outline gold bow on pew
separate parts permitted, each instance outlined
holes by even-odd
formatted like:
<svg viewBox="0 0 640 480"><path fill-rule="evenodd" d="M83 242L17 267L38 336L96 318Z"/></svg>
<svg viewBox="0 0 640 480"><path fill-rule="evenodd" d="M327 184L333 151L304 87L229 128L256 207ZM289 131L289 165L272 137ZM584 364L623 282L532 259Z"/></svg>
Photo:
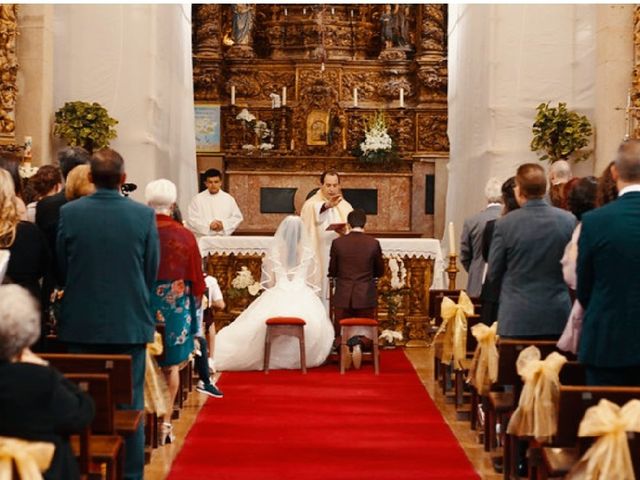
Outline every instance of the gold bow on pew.
<svg viewBox="0 0 640 480"><path fill-rule="evenodd" d="M41 473L49 468L54 452L55 448L54 444L46 442L38 442L6 437L0 437L0 480L11 480L13 477L13 472L12 463L15 462L16 467L20 480L40 480L43 478Z"/></svg>
<svg viewBox="0 0 640 480"><path fill-rule="evenodd" d="M540 441L547 441L557 432L557 426L559 391L559 372L567 361L566 357L556 352L550 353L545 360L541 360L541 354L539 349L533 345L524 349L519 355L516 363L517 371L524 383L517 408L511 418L507 430L509 434L520 436L531 436Z"/></svg>
<svg viewBox="0 0 640 480"><path fill-rule="evenodd" d="M494 322L491 327L484 324L477 324L471 327L471 334L477 339L477 345L469 371L469 380L479 393L483 395L487 393L491 385L497 380L498 372L498 364L499 358L496 346L497 334L497 322Z"/></svg>
<svg viewBox="0 0 640 480"><path fill-rule="evenodd" d="M154 333L154 342L147 344L146 353L145 385L144 394L145 411L148 413L155 413L159 416L163 416L169 412L169 394L167 385L164 377L157 363L153 357L161 354L163 350L162 336L157 332Z"/></svg>
<svg viewBox="0 0 640 480"><path fill-rule="evenodd" d="M568 474L567 479L578 480L613 479L620 480L631 480L635 479L632 461L627 440L626 432L640 432L640 400L635 399L631 400L621 407L605 399L601 399L598 405L588 408L580 424L578 436L583 437L599 437L595 442Z"/></svg>
<svg viewBox="0 0 640 480"><path fill-rule="evenodd" d="M466 357L467 316L474 315L474 306L466 292L461 291L458 304L454 303L450 298L444 297L442 301L441 310L442 323L439 328L434 337L434 341L440 334L444 332L443 345L441 359L442 364L450 365L452 357L456 366L460 366L461 363Z"/></svg>

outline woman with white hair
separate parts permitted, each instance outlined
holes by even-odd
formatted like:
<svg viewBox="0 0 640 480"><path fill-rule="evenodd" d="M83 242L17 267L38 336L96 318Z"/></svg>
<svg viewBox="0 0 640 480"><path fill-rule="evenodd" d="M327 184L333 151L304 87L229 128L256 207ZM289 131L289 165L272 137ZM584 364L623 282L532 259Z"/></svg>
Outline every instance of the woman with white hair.
<svg viewBox="0 0 640 480"><path fill-rule="evenodd" d="M233 322L219 331L216 338L215 363L219 370L263 370L266 329L265 321L271 317L298 317L304 320L306 367L313 367L322 364L329 354L334 338L334 330L323 304L317 293L319 289L313 282L319 262L307 237L302 220L297 216L287 216L277 229L272 245L263 262L262 285L266 290ZM300 367L299 345L296 337L280 336L273 340L270 361L270 369L296 369Z"/></svg>
<svg viewBox="0 0 640 480"><path fill-rule="evenodd" d="M76 460L69 443L69 435L80 432L92 421L94 414L94 405L91 398L35 354L29 348L40 336L40 313L37 303L27 290L17 285L2 285L0 292L0 436L21 438L26 440L50 442L55 445L55 453L49 468L43 474L45 479L80 479L80 474Z"/></svg>
<svg viewBox="0 0 640 480"><path fill-rule="evenodd" d="M202 268L202 261L196 240L193 234L181 224L172 219L171 214L177 198L177 191L175 185L167 179L159 179L148 184L145 190L146 203L155 210L160 243L160 263L155 288L151 296L152 311L157 323L164 323L164 359L158 362L163 369L169 386L170 406L174 403L179 387L179 369L189 358L194 349L194 336L198 330L198 311L202 297L206 289ZM163 419L161 443L170 443L173 439L171 420L171 411Z"/></svg>

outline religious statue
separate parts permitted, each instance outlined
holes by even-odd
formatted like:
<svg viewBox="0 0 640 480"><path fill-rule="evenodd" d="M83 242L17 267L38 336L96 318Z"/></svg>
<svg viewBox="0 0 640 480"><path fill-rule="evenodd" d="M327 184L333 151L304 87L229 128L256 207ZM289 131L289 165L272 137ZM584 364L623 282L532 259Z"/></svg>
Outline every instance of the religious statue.
<svg viewBox="0 0 640 480"><path fill-rule="evenodd" d="M390 4L386 4L384 13L382 14L380 19L381 23L381 37L384 43L385 49L393 47L394 31L394 15L391 10L392 8Z"/></svg>
<svg viewBox="0 0 640 480"><path fill-rule="evenodd" d="M409 5L396 5L393 7L389 4L385 4L384 11L380 16L381 28L381 36L384 46L379 58L385 60L395 60L407 58L404 51L410 50L409 18L411 14Z"/></svg>
<svg viewBox="0 0 640 480"><path fill-rule="evenodd" d="M232 35L232 39L235 45L250 45L252 38L251 39L254 23L254 16L255 14L253 5L243 4L236 4L233 8Z"/></svg>

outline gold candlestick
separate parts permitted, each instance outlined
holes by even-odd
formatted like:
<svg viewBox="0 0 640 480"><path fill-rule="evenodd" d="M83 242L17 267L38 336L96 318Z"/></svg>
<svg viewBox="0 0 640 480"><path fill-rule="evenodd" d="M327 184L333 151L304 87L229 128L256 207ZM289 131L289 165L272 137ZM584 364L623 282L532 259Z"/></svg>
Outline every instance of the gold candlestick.
<svg viewBox="0 0 640 480"><path fill-rule="evenodd" d="M459 270L457 267L456 254L449 254L449 264L446 270L447 274L449 278L449 282L448 289L451 290L456 290L456 277Z"/></svg>

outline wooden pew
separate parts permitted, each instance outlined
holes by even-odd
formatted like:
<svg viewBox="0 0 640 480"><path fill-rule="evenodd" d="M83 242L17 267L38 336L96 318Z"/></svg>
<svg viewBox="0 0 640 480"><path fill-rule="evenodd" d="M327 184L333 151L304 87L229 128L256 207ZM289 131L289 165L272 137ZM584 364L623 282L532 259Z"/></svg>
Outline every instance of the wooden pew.
<svg viewBox="0 0 640 480"><path fill-rule="evenodd" d="M122 437L115 434L114 414L115 408L111 393L111 379L109 374L78 373L64 374L70 380L77 384L81 390L86 392L93 398L95 405L95 414L94 419L90 427L90 431L71 438L71 443L74 453L78 456L82 474L100 474L99 464L105 463L107 467L107 480L118 480L123 478L124 458L124 443ZM92 468L92 464L98 464L97 471Z"/></svg>
<svg viewBox="0 0 640 480"><path fill-rule="evenodd" d="M601 399L606 399L621 406L633 399L640 399L640 387L609 387L587 386L567 386L563 385L560 389L558 428L552 444L542 447L542 461L538 473L538 479L545 479L551 476L564 476L579 459L586 450L593 440L585 438L581 439L577 436L580 423L587 409L598 404ZM636 478L640 478L640 436L636 434L630 441L631 454Z"/></svg>
<svg viewBox="0 0 640 480"><path fill-rule="evenodd" d="M110 376L111 382L111 391L113 403L118 404L130 404L132 400L132 372L131 357L127 355L80 354L44 354L40 356L64 374L106 374ZM127 436L136 431L143 418L143 412L136 410L119 410L115 411L114 421L116 430L119 435Z"/></svg>

